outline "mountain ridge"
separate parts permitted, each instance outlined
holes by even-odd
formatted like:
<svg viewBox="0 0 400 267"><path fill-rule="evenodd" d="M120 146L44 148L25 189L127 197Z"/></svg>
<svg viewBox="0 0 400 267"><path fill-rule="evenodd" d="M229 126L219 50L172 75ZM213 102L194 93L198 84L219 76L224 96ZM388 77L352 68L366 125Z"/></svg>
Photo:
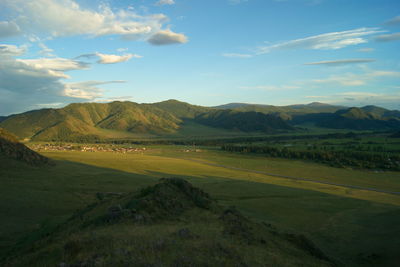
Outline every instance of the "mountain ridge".
<svg viewBox="0 0 400 267"><path fill-rule="evenodd" d="M240 133L275 133L295 130L295 127L310 124L324 128L329 128L359 130L400 130L400 110L390 110L371 105L363 107L345 107L315 102L307 104L283 106L261 105L238 103L225 104L221 106L234 108L203 107L171 99L170 100L154 103L138 103L126 101L116 101L108 103L72 103L63 108L35 110L9 116L0 122L0 126L15 134L21 139L25 139L41 141L81 141L105 139L142 135L163 136L179 133L188 123L196 132L196 125L210 127L214 129L229 130Z"/></svg>
<svg viewBox="0 0 400 267"><path fill-rule="evenodd" d="M178 132L187 121L220 129L233 129L246 132L250 131L239 126L244 119L238 119L237 112L226 112L222 119L230 123L224 126L211 122L211 118L204 120L204 114L215 112L213 108L197 106L175 100L169 100L152 104L140 104L128 101L122 102L117 101L109 103L74 103L59 109L45 109L30 111L9 117L0 123L0 126L12 132L22 139L41 140L80 140L102 138L106 138L110 131L128 134L143 134L166 135ZM255 125L264 125L264 127L249 127L251 131L270 132L293 129L277 116L259 113L256 117L252 112L241 112L241 116L248 117L248 121Z"/></svg>

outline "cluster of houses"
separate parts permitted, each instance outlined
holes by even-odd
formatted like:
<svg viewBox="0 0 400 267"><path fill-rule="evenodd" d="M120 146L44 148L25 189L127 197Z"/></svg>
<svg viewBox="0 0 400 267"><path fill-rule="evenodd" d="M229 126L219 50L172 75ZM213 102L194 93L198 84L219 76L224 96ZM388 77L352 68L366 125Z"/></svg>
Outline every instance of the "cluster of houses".
<svg viewBox="0 0 400 267"><path fill-rule="evenodd" d="M106 146L96 145L83 145L61 144L51 144L45 143L47 144L34 144L29 147L36 151L71 151L94 152L106 152L125 153L142 152L146 151L146 147L126 147L110 145Z"/></svg>

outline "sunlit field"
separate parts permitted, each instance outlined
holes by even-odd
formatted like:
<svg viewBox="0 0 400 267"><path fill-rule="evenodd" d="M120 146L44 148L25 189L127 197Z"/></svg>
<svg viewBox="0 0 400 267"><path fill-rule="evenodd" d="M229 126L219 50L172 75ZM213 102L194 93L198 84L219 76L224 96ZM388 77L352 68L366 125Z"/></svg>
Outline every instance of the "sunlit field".
<svg viewBox="0 0 400 267"><path fill-rule="evenodd" d="M394 191L400 188L398 181L400 175L395 172L379 172L334 168L310 162L277 159L223 152L200 147L195 148L186 146L148 146L146 151L134 153L92 152L63 151L41 153L55 161L57 165L39 168L20 165L18 169L2 168L0 174L2 178L1 209L5 215L1 229L3 253L13 244L19 242L20 246L35 239L35 233L47 231L68 217L77 209L96 201L96 192L132 192L145 185L153 184L160 177L182 177L209 193L227 207L233 205L249 216L290 230L304 233L311 238L325 251L331 256L344 263L360 264L393 263L399 259L395 248L399 246L398 234L400 217L400 196L397 195L283 178L265 175L253 171L264 171L277 174ZM241 168L241 170L231 169L229 167ZM371 259L372 255L380 255Z"/></svg>

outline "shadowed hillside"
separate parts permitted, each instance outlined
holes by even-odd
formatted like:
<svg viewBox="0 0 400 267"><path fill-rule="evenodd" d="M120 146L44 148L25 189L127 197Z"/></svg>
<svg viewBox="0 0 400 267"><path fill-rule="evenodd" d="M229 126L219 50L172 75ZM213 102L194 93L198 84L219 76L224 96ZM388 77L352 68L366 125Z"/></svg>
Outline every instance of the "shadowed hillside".
<svg viewBox="0 0 400 267"><path fill-rule="evenodd" d="M0 129L0 157L13 159L37 166L49 163L49 159L33 151L24 145L18 142L17 137L1 128Z"/></svg>
<svg viewBox="0 0 400 267"><path fill-rule="evenodd" d="M206 113L199 116L195 119L197 122L214 127L219 127L227 129L237 130L247 132L272 132L278 130L292 130L293 128L277 116L270 114L265 114L258 112L242 112L231 110L219 110L207 113Z"/></svg>
<svg viewBox="0 0 400 267"><path fill-rule="evenodd" d="M115 194L106 194L98 195L99 202L79 211L51 234L34 244L25 251L19 251L4 263L15 266L265 266L266 262L274 266L334 266L330 259L308 239L302 235L284 233L269 224L253 222L242 215L234 208L223 209L206 193L181 179L170 178L161 180L158 184L143 189L139 192L121 195Z"/></svg>
<svg viewBox="0 0 400 267"><path fill-rule="evenodd" d="M400 117L397 111L391 111L373 106L367 106L362 108L351 108L339 110L334 113L322 113L299 115L294 117L291 123L296 124L309 123L313 123L317 126L321 127L341 129L368 130L377 130L400 129Z"/></svg>

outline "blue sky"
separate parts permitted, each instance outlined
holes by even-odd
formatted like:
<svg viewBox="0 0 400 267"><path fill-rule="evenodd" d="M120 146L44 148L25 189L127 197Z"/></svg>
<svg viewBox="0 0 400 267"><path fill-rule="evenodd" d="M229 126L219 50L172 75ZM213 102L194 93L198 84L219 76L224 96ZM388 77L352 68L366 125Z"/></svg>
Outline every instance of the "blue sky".
<svg viewBox="0 0 400 267"><path fill-rule="evenodd" d="M0 0L0 116L39 108L60 107L73 102L107 102L115 100L127 100L142 103L176 99L194 104L210 106L234 102L282 105L317 102L358 106L373 104L400 110L400 2L396 0L247 0L101 0Z"/></svg>

